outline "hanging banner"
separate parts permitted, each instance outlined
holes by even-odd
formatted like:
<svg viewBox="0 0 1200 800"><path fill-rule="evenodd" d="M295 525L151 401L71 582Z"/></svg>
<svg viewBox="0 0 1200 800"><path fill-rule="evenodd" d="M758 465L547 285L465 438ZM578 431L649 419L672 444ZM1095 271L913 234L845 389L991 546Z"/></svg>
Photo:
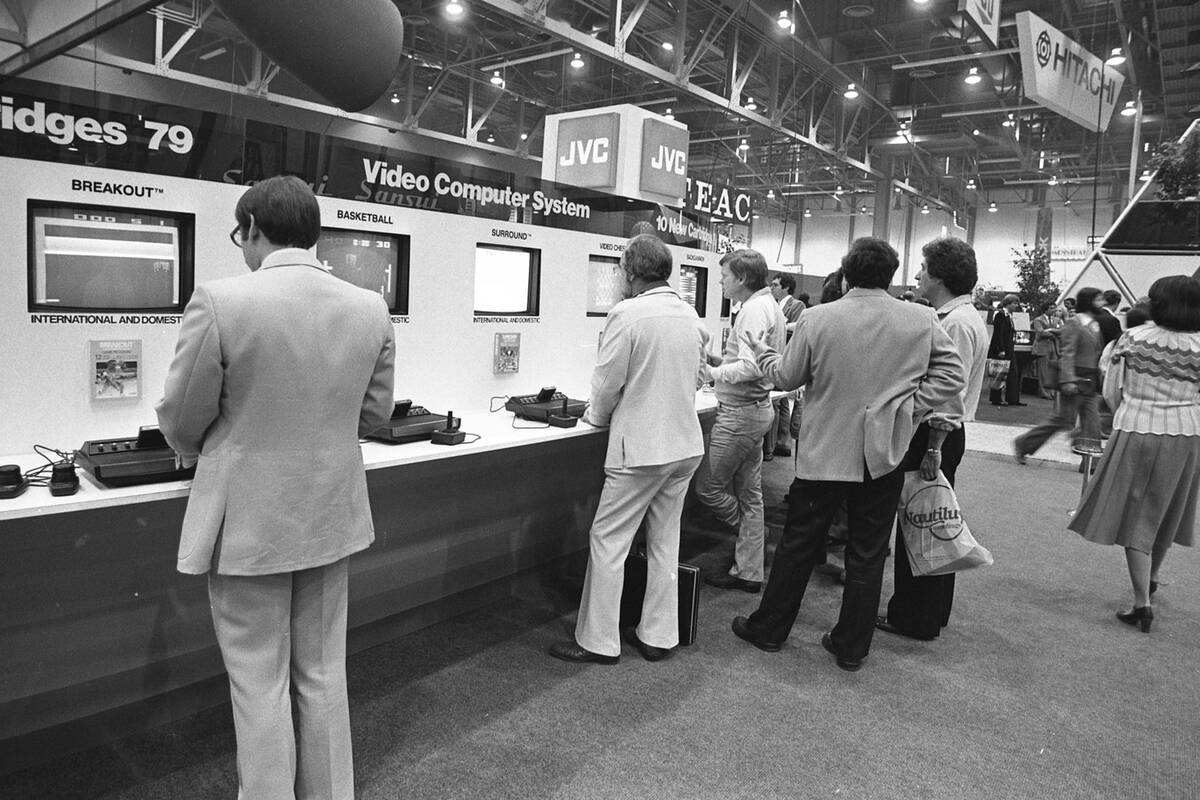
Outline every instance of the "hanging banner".
<svg viewBox="0 0 1200 800"><path fill-rule="evenodd" d="M972 21L981 34L995 47L998 43L1000 16L1000 0L960 0L958 8L966 17Z"/></svg>
<svg viewBox="0 0 1200 800"><path fill-rule="evenodd" d="M1094 132L1107 130L1124 81L1124 76L1032 12L1022 11L1016 17L1024 90L1027 97Z"/></svg>

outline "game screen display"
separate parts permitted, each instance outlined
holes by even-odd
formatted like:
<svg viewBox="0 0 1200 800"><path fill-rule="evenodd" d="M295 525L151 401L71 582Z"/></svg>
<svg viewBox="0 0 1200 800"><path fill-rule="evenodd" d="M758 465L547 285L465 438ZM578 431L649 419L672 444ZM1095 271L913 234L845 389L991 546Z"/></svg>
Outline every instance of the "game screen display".
<svg viewBox="0 0 1200 800"><path fill-rule="evenodd" d="M481 244L476 245L474 298L474 315L538 316L539 307L540 251L530 249Z"/></svg>
<svg viewBox="0 0 1200 800"><path fill-rule="evenodd" d="M194 217L190 214L85 205L72 205L30 200L28 212L29 252L29 311L66 310L181 312L191 293L193 278L193 245Z"/></svg>
<svg viewBox="0 0 1200 800"><path fill-rule="evenodd" d="M410 240L409 236L324 228L316 245L316 257L337 277L361 288L377 292L383 297L391 313L403 315L408 314Z"/></svg>
<svg viewBox="0 0 1200 800"><path fill-rule="evenodd" d="M587 286L587 316L606 316L613 306L624 299L625 274L618 257L589 256Z"/></svg>
<svg viewBox="0 0 1200 800"><path fill-rule="evenodd" d="M707 268L695 266L683 265L680 269L680 294L683 300L694 307L702 319L706 314L707 278Z"/></svg>

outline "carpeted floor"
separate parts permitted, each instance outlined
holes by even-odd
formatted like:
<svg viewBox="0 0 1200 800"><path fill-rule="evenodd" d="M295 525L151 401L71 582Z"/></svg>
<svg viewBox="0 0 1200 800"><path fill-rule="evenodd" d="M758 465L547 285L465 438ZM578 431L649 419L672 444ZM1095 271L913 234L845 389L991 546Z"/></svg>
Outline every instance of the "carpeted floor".
<svg viewBox="0 0 1200 800"><path fill-rule="evenodd" d="M838 613L839 589L826 575L814 579L792 637L779 654L760 653L728 632L731 618L756 607L753 596L703 589L699 641L665 663L649 664L627 647L618 667L568 665L544 655L550 642L570 636L582 576L565 576L525 595L358 654L349 663L358 797L373 798L947 798L1200 798L1200 765L1192 749L1200 737L1200 560L1192 549L1176 548L1169 556L1151 635L1144 635L1112 618L1130 600L1122 552L1085 543L1064 527L1079 492L1079 477L1070 471L1033 467L969 454L959 472L962 505L976 536L995 554L996 565L960 576L952 625L936 642L920 643L879 633L862 672L842 673L818 643ZM0 779L0 798L235 798L234 743L228 706L187 721ZM685 532L684 557L716 570L732 553L732 542L700 524L698 514ZM775 540L790 460L768 463L765 484ZM883 600L890 595L890 565Z"/></svg>

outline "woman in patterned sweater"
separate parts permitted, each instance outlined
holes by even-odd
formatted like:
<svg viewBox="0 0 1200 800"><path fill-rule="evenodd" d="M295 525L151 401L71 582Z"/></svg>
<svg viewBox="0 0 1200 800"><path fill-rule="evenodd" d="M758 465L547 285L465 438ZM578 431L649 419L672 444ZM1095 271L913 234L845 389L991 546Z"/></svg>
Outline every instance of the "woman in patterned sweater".
<svg viewBox="0 0 1200 800"><path fill-rule="evenodd" d="M1128 331L1116 342L1104 387L1105 398L1115 411L1113 436L1069 526L1091 542L1123 545L1134 596L1133 609L1116 615L1119 619L1148 633L1154 616L1150 600L1158 585L1158 573L1171 544L1193 545L1197 500L1200 495L1200 282L1183 275L1158 279L1150 288L1150 322Z"/></svg>

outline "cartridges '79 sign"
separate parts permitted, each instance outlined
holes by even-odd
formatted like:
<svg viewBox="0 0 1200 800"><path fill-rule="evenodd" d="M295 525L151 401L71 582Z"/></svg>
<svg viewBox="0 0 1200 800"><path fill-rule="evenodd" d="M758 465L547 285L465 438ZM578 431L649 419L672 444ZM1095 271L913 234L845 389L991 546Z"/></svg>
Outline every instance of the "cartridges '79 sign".
<svg viewBox="0 0 1200 800"><path fill-rule="evenodd" d="M128 144L131 137L145 141L146 148L151 151L168 150L180 154L186 154L192 150L194 143L193 133L188 126L153 120L141 115L119 115L123 119L106 119L59 110L43 101L3 94L0 98L0 131L42 137L57 145L70 146L77 142L100 143L118 147Z"/></svg>

